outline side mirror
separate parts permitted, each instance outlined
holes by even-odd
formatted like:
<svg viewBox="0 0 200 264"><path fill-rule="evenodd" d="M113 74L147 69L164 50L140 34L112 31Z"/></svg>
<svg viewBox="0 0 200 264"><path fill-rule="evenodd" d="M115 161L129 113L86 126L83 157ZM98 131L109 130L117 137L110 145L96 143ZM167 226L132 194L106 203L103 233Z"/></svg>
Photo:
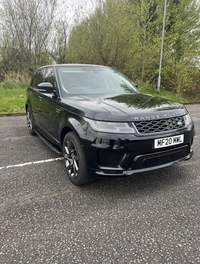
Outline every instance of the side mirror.
<svg viewBox="0 0 200 264"><path fill-rule="evenodd" d="M51 93L56 94L56 90L51 83L47 82L45 82L38 84L38 85L37 87L39 91L43 93Z"/></svg>

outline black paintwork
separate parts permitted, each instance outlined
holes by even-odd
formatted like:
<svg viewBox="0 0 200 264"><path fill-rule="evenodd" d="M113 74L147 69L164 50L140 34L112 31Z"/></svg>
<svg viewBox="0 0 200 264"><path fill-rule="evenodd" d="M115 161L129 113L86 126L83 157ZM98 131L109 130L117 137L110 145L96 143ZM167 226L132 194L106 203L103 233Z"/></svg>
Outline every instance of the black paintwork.
<svg viewBox="0 0 200 264"><path fill-rule="evenodd" d="M128 175L134 173L167 166L181 160L190 158L192 155L192 146L194 134L194 126L193 122L187 127L182 128L178 130L171 130L163 132L144 135L136 134L124 134L102 133L94 131L85 120L84 117L94 120L116 122L128 122L163 119L187 115L187 110L183 105L160 98L140 93L133 87L122 94L118 92L104 93L86 93L66 94L62 87L58 72L59 67L68 68L72 69L77 67L95 69L103 69L106 67L91 65L52 65L38 69L42 71L52 70L49 79L40 81L38 70L32 78L31 84L27 90L27 98L26 107L29 106L33 115L37 133L50 144L61 151L63 139L66 133L70 131L75 131L81 141L82 146L86 155L88 168L99 175ZM172 146L168 148L154 149L153 144L155 138L161 138L174 136L175 135L184 134L184 143L177 146Z"/></svg>
<svg viewBox="0 0 200 264"><path fill-rule="evenodd" d="M135 117L146 117L157 116L157 118L165 118L166 114L170 115L182 115L186 114L186 110L182 105L172 102L166 100L162 98L154 97L150 95L140 94L126 94L124 95L111 95L107 96L105 95L101 95L101 98L94 98L94 95L80 96L70 97L62 102L68 106L72 107L74 112L78 111L78 113L86 117L97 120L104 121L126 121L128 122L133 121Z"/></svg>

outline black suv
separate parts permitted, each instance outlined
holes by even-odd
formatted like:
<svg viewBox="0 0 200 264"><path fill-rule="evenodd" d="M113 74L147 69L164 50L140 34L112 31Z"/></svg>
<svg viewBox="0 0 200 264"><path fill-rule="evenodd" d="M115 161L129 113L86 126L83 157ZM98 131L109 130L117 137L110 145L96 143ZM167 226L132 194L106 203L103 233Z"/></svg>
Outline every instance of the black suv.
<svg viewBox="0 0 200 264"><path fill-rule="evenodd" d="M27 90L26 112L28 129L31 135L36 133L54 150L63 154L68 177L74 184L79 185L85 184L98 177L109 176L124 176L165 167L192 157L193 149L194 125L187 110L183 105L157 97L140 93L134 84L121 73L115 69L108 67L96 65L70 64L50 65L37 69Z"/></svg>

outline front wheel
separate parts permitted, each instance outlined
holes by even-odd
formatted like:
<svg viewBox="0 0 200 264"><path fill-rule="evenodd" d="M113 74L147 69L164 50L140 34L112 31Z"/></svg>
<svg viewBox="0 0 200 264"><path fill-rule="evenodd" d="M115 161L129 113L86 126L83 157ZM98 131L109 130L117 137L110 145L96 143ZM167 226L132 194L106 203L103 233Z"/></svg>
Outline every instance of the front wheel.
<svg viewBox="0 0 200 264"><path fill-rule="evenodd" d="M71 182L76 185L83 185L92 181L92 177L89 174L87 167L85 155L79 139L77 135L73 132L70 132L66 134L66 135L63 142L63 154L65 162L65 166L67 170L67 174Z"/></svg>
<svg viewBox="0 0 200 264"><path fill-rule="evenodd" d="M32 135L36 135L35 130L34 131L35 127L34 120L33 119L32 112L31 112L29 107L27 107L26 114L27 126L30 134Z"/></svg>

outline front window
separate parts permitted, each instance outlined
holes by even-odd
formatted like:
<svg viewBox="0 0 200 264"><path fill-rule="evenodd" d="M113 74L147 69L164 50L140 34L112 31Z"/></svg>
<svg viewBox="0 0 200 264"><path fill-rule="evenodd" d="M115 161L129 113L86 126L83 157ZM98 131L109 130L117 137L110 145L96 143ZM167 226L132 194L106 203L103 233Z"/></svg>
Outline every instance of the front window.
<svg viewBox="0 0 200 264"><path fill-rule="evenodd" d="M133 93L137 93L137 89L133 85L123 74L116 70L108 67L96 66L78 66L80 65L73 66L60 66L57 68L59 80L63 96L65 97L69 95L73 95L80 94L84 95L91 94L116 94Z"/></svg>

